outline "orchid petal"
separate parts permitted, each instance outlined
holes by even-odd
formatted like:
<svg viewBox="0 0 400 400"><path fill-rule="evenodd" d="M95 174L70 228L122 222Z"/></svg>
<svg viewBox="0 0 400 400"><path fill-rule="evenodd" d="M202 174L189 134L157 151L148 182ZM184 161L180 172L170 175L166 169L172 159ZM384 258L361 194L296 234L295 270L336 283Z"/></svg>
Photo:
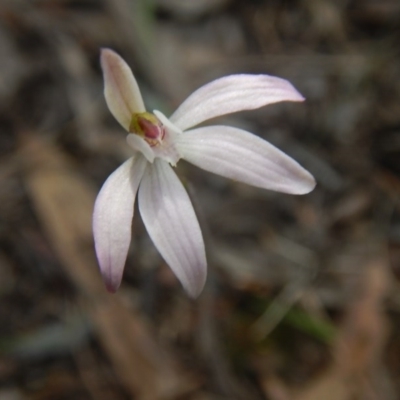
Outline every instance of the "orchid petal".
<svg viewBox="0 0 400 400"><path fill-rule="evenodd" d="M153 110L153 113L160 121L171 133L172 131L174 135L183 133L181 129L174 125L164 114L157 110Z"/></svg>
<svg viewBox="0 0 400 400"><path fill-rule="evenodd" d="M139 88L130 68L124 60L116 53L109 49L102 49L101 56L101 63L105 84L104 91L105 97L108 107L113 115L122 126L128 131L133 114L145 112L144 103Z"/></svg>
<svg viewBox="0 0 400 400"><path fill-rule="evenodd" d="M163 125L165 129L165 135L160 145L153 147L153 151L156 157L162 158L173 166L175 166L181 157L179 153L176 148L175 144L177 140L177 136L181 135L183 133L179 128L172 124L166 116L160 112L154 109L153 113L159 120Z"/></svg>
<svg viewBox="0 0 400 400"><path fill-rule="evenodd" d="M164 259L168 264L181 282L183 286L190 296L197 297L203 288L206 277L206 260L204 244L199 224L187 192L169 164L157 158L147 169L141 183L139 194L139 207L142 218L148 232L153 242Z"/></svg>
<svg viewBox="0 0 400 400"><path fill-rule="evenodd" d="M141 152L150 163L153 163L155 155L150 145L141 137L135 134L129 134L126 138L126 140L128 144L133 150Z"/></svg>
<svg viewBox="0 0 400 400"><path fill-rule="evenodd" d="M130 158L109 176L97 197L94 208L93 221L93 231L94 235L96 252L100 267L107 289L113 293L117 290L120 284L127 255L131 239L131 226L133 215L135 197L147 163L145 159L140 155L136 157Z"/></svg>
<svg viewBox="0 0 400 400"><path fill-rule="evenodd" d="M170 118L171 122L183 130L197 125L206 120L219 116L243 110L249 110L259 108L266 105L282 101L304 101L303 96L286 80L276 77L265 75L259 75L241 74L239 75L232 75L220 78L203 86L190 95L179 107Z"/></svg>
<svg viewBox="0 0 400 400"><path fill-rule="evenodd" d="M315 181L311 174L290 157L269 143L254 135L241 129L225 126L211 126L188 131L179 137L177 147L183 158L189 162L205 170L239 181L258 187L293 194L304 194L310 192L315 186Z"/></svg>

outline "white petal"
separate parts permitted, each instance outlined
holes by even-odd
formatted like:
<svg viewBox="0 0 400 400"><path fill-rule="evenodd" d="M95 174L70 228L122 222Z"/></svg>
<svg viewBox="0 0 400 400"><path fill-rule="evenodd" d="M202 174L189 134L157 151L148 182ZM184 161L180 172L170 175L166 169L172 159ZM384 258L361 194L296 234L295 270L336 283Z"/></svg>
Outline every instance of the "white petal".
<svg viewBox="0 0 400 400"><path fill-rule="evenodd" d="M304 101L303 96L287 81L283 79L266 75L258 75L243 74L228 76L218 79L203 86L190 95L181 105L170 118L171 122L183 130L194 126L208 119L238 111L255 109L269 104L284 101Z"/></svg>
<svg viewBox="0 0 400 400"><path fill-rule="evenodd" d="M180 137L177 147L183 158L201 168L229 178L262 188L293 194L304 194L310 192L315 186L315 181L311 174L290 157L266 141L250 133L240 129L224 126L211 126L188 131Z"/></svg>
<svg viewBox="0 0 400 400"><path fill-rule="evenodd" d="M139 136L135 134L129 134L126 138L128 144L133 150L141 152L151 164L154 160L155 155L151 147L144 139Z"/></svg>
<svg viewBox="0 0 400 400"><path fill-rule="evenodd" d="M97 197L95 204L93 218L93 228L96 252L102 275L108 290L114 293L118 288L121 281L124 267L131 239L131 226L134 209L134 204L136 193L147 163L145 159L140 155L128 160L109 176Z"/></svg>
<svg viewBox="0 0 400 400"><path fill-rule="evenodd" d="M174 272L188 293L193 297L198 297L204 285L206 277L206 258L203 240L199 224L187 192L171 167L163 160L157 159L146 171L139 190L139 207L141 215L150 237L162 256Z"/></svg>
<svg viewBox="0 0 400 400"><path fill-rule="evenodd" d="M108 107L113 115L124 128L128 131L133 114L145 112L145 109L141 94L136 81L130 68L124 60L116 53L109 49L102 49L101 54L101 63L104 79L104 91L105 97Z"/></svg>
<svg viewBox="0 0 400 400"><path fill-rule="evenodd" d="M160 120L162 124L166 127L172 132L176 134L181 134L183 133L181 129L174 125L164 114L157 110L153 110L153 114Z"/></svg>
<svg viewBox="0 0 400 400"><path fill-rule="evenodd" d="M165 130L165 136L160 144L152 148L155 156L160 158L175 166L181 157L179 153L176 148L175 144L178 136L182 134L181 130L170 122L168 118L160 112L156 110L152 111L164 126Z"/></svg>

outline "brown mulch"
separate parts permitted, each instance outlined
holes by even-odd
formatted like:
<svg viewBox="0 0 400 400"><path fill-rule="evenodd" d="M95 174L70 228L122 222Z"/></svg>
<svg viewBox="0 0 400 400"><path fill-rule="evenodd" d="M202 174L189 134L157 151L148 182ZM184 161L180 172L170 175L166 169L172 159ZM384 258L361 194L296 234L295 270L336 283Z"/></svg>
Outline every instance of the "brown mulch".
<svg viewBox="0 0 400 400"><path fill-rule="evenodd" d="M275 400L400 400L400 120L400 2L396 0L292 0L0 0L0 400L106 399ZM137 211L133 223L133 240L121 288L115 296L107 293L100 278L93 248L91 221L94 199L106 177L129 156L124 133L105 106L99 56L101 47L115 48L132 66L149 110L159 109L168 114L197 87L217 77L233 73L265 73L286 78L306 97L306 103L284 103L219 119L223 122L252 131L290 154L316 177L318 187L306 196L293 196L265 191L229 181L180 162L177 171L191 195L205 235L209 270L206 288L197 301L190 300L151 243Z"/></svg>

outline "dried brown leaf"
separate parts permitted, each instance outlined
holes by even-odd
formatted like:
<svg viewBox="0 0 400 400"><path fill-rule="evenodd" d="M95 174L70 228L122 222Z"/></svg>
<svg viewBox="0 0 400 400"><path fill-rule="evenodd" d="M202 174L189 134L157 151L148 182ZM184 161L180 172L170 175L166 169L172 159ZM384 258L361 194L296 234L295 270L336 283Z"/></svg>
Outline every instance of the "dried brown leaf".
<svg viewBox="0 0 400 400"><path fill-rule="evenodd" d="M334 349L334 363L323 375L306 388L293 397L296 400L340 400L393 398L392 388L381 363L382 352L386 340L388 328L383 308L383 302L388 290L389 282L387 263L382 256L377 255L367 258L362 256L359 260L361 274L353 290L355 298L348 307L344 321ZM383 388L381 382L388 382Z"/></svg>

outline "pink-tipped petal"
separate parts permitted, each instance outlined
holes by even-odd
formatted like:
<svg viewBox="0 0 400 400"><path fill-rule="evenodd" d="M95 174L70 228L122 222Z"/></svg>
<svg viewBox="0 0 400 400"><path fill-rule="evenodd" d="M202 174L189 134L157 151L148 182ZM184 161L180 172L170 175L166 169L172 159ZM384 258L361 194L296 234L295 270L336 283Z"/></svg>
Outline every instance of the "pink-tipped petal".
<svg viewBox="0 0 400 400"><path fill-rule="evenodd" d="M280 78L266 75L259 75L241 74L228 76L213 81L203 86L191 94L181 105L170 118L171 122L183 130L197 125L206 120L219 116L243 110L249 110L258 108L273 103L284 101L304 101L303 96L292 86L290 82Z"/></svg>
<svg viewBox="0 0 400 400"><path fill-rule="evenodd" d="M145 112L144 103L139 88L130 68L124 60L116 53L109 49L102 49L101 54L101 64L103 72L105 86L104 87L104 93L107 104L111 112L120 124L128 131L133 114Z"/></svg>
<svg viewBox="0 0 400 400"><path fill-rule="evenodd" d="M177 147L183 159L205 170L258 187L291 194L306 194L314 188L316 183L312 175L286 154L264 140L244 130L226 126L210 126L191 130L180 136Z"/></svg>
<svg viewBox="0 0 400 400"><path fill-rule="evenodd" d="M189 197L182 184L168 163L159 159L155 159L154 163L147 168L139 190L139 209L146 228L153 242L164 259L171 268L190 296L197 297L200 293L204 285L206 277L206 260L204 244L199 224Z"/></svg>
<svg viewBox="0 0 400 400"><path fill-rule="evenodd" d="M134 203L139 184L141 180L146 167L147 161L140 155L139 155L128 160L112 173L106 181L97 197L95 204L93 218L93 231L94 235L96 252L102 275L107 288L110 292L115 292L120 285L127 255L131 239L131 226L134 209Z"/></svg>

